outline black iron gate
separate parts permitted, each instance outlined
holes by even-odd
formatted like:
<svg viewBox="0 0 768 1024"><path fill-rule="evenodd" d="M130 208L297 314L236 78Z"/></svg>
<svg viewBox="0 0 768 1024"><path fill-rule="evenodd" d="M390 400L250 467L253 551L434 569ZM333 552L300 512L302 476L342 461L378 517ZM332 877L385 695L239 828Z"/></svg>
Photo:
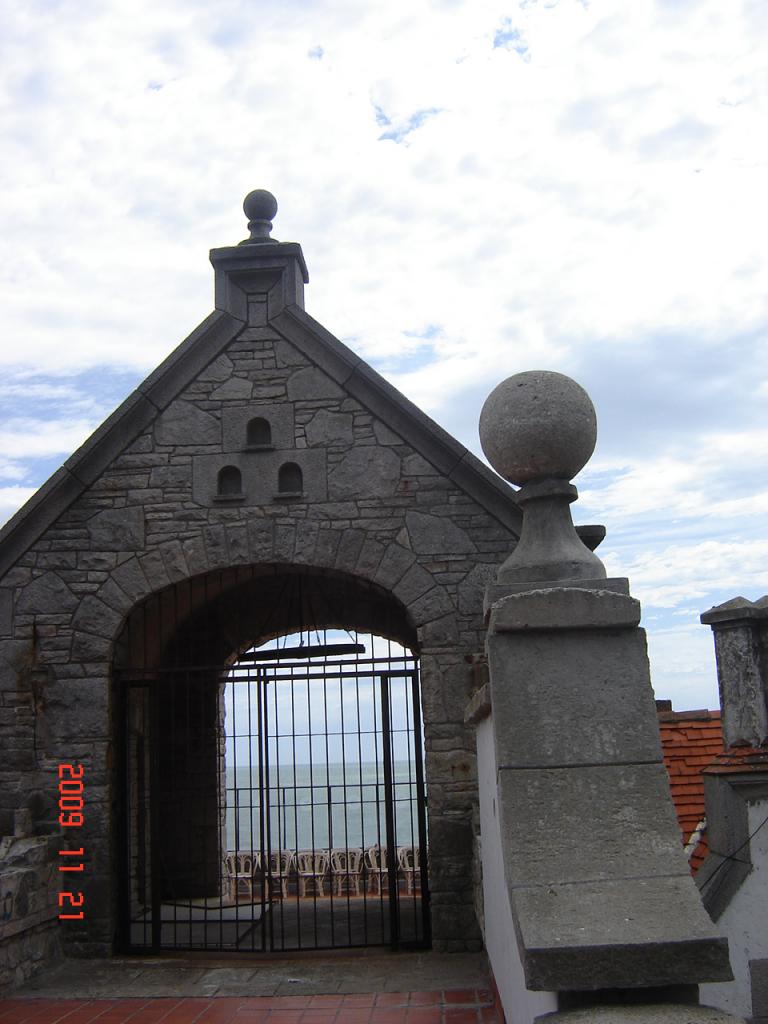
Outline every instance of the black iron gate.
<svg viewBox="0 0 768 1024"><path fill-rule="evenodd" d="M365 946L425 948L430 942L427 835L417 660L402 648L386 644L387 657L368 656L314 660L252 652L227 671L207 668L120 672L124 724L123 947L130 950L184 949L263 952Z"/></svg>

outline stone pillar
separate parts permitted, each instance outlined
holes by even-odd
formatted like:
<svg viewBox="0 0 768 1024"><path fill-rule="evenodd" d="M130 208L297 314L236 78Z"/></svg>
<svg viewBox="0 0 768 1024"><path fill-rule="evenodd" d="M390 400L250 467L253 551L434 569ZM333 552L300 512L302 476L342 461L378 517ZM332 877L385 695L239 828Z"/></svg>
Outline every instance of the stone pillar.
<svg viewBox="0 0 768 1024"><path fill-rule="evenodd" d="M703 907L685 861L663 762L639 605L630 595L626 579L607 579L601 561L578 539L568 506L578 495L570 480L590 458L596 435L594 409L584 390L561 374L535 372L516 375L499 386L485 404L480 423L482 447L495 468L511 482L523 485L517 499L525 512L521 540L487 592L490 725L478 725L480 764L495 757L495 779L488 777L481 797L483 870L504 883L505 893L486 891L486 942L508 1018L520 1024L551 1008L559 1011L610 1001L619 1005L648 1002L696 1003L698 982L730 978L726 940L718 937ZM489 911L496 921L489 930Z"/></svg>
<svg viewBox="0 0 768 1024"><path fill-rule="evenodd" d="M701 622L711 626L714 636L722 717L724 743L726 747L768 745L768 595L753 603L740 596L713 608L701 615Z"/></svg>
<svg viewBox="0 0 768 1024"><path fill-rule="evenodd" d="M768 1021L768 798L768 595L753 603L739 596L702 614L701 621L712 628L714 635L725 750L704 772L707 831L710 852L696 877L708 912L731 941L734 980L729 984L708 988L704 993L707 1000L726 1010L742 1014L758 1024Z"/></svg>

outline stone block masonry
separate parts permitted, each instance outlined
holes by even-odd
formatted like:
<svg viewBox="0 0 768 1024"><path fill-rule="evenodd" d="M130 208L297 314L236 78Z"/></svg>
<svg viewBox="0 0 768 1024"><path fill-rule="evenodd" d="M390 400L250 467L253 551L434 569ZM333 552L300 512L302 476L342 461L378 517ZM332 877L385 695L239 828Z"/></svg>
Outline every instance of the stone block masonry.
<svg viewBox="0 0 768 1024"><path fill-rule="evenodd" d="M271 242L213 251L218 309L132 395L0 533L0 731L14 742L0 769L4 821L19 809L30 808L37 828L50 819L57 763L79 759L89 776L83 841L91 852L90 913L66 931L68 954L112 953L116 944L120 853L116 845L120 800L116 759L119 706L113 680L116 643L128 616L140 602L180 582L204 580L239 566L348 579L385 596L401 613L421 659L429 817L434 945L442 950L478 949L482 941L473 908L473 819L477 796L473 735L463 721L463 709L472 689L472 664L483 650L483 585L516 542L520 518L513 491L303 311L302 300L303 257L298 246Z"/></svg>

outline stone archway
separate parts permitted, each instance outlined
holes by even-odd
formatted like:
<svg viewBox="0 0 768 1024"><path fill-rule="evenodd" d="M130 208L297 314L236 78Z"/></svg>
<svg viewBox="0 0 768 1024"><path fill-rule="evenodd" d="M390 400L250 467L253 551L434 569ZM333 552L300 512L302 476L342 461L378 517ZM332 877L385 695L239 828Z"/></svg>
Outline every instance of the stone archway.
<svg viewBox="0 0 768 1024"><path fill-rule="evenodd" d="M347 943L331 936L330 945L428 943L430 937L421 717L416 656L417 634L404 607L381 587L346 573L282 565L259 565L217 570L173 584L139 602L127 617L116 642L114 663L121 772L118 788L124 806L115 837L124 862L121 907L123 945L127 948L322 948L329 942L322 915L318 933L317 900L314 907L315 943L306 940L307 907L295 909L306 925L303 941L281 909L278 945L271 915L268 947L266 929L245 928L244 910L228 902L221 866L226 854L228 773L225 755L225 697L238 655L267 640L309 627L362 631L395 641L414 654L395 666L381 657L335 668L339 679L366 676L382 705L375 743L381 746L382 765L375 768L376 846L388 851L387 893L391 907L384 916L382 881L372 890L364 884L362 906L347 899ZM412 905L410 926L401 926L397 857L401 847L385 811L395 801L391 758L383 749L394 749L389 725L398 716L407 720L416 761L406 769L410 823L411 845L422 865L416 896L413 871L403 875ZM268 691L258 688L258 726L248 726L261 759L263 699ZM170 928L166 921L171 912L175 923L182 906L187 917L194 911L199 923ZM261 884L263 913L274 886L263 872ZM251 835L249 856L267 864L263 833L258 855ZM264 785L262 763L246 784L248 790ZM384 774L384 805L380 802L380 766ZM374 899L365 892L379 893L379 916ZM402 706L393 713L395 691ZM255 803L263 808L263 788ZM360 763L361 813L363 767Z"/></svg>

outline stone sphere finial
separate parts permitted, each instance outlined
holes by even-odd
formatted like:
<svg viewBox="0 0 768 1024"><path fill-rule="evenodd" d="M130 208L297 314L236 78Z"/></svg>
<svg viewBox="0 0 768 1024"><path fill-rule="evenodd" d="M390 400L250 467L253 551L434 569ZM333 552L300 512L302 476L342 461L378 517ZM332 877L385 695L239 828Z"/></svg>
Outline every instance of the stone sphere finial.
<svg viewBox="0 0 768 1024"><path fill-rule="evenodd" d="M278 208L277 200L268 190L257 189L250 192L245 198L243 204L243 209L248 219L248 226L251 236L239 244L250 244L276 241L270 237L272 222Z"/></svg>
<svg viewBox="0 0 768 1024"><path fill-rule="evenodd" d="M596 444L596 414L588 394L572 379L562 374L546 371L528 371L511 376L496 387L483 405L479 427L482 448L489 461L501 476L520 486L516 499L523 512L522 532L514 551L498 570L497 581L502 584L512 584L604 579L607 573L599 558L584 545L573 526L569 506L578 496L577 488L569 482L589 460Z"/></svg>
<svg viewBox="0 0 768 1024"><path fill-rule="evenodd" d="M482 448L490 463L502 477L518 485L549 478L570 480L586 465L594 450L597 433L596 417L594 407L586 391L572 379L560 373L536 370L519 373L508 378L497 386L485 402L480 417L479 431Z"/></svg>

